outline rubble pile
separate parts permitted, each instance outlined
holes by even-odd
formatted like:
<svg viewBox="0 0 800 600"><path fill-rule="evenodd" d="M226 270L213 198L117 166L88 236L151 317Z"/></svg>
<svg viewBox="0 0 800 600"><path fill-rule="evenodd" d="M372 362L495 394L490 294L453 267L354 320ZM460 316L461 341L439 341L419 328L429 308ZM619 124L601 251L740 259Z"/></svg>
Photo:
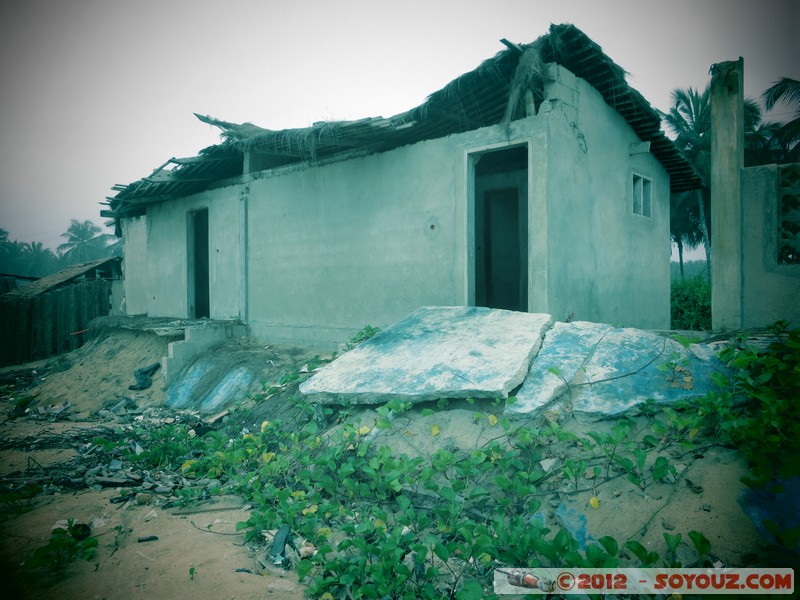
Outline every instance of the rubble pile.
<svg viewBox="0 0 800 600"><path fill-rule="evenodd" d="M196 413L189 411L174 411L153 407L140 410L117 406L97 412L103 423L73 423L63 420L69 414L66 410L54 414L31 409L24 418L40 425L42 433L20 437L4 436L0 428L0 450L11 450L28 455L25 468L0 473L0 494L9 497L38 493L55 494L89 488L96 491L112 488L118 490L119 495L111 499L112 503L132 503L168 507L177 505L188 499L195 501L209 498L220 491L220 480L204 478L189 480L171 465L153 466L152 459L138 460L148 450L146 441L153 432L158 433L169 427L185 430L189 437L206 435L225 419L227 411L203 419ZM50 464L42 464L33 457L44 449L70 450L74 454L70 459Z"/></svg>

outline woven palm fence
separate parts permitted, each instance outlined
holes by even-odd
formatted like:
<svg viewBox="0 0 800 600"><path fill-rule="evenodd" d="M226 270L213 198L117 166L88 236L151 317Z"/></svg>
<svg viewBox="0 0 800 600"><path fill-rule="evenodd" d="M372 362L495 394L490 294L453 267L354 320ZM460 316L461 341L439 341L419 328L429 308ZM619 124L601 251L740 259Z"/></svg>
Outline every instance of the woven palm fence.
<svg viewBox="0 0 800 600"><path fill-rule="evenodd" d="M87 279L43 293L25 296L4 295L0 297L0 366L12 365L40 359L72 350L83 344L90 321L97 317L107 315L110 308L111 281L104 279Z"/></svg>

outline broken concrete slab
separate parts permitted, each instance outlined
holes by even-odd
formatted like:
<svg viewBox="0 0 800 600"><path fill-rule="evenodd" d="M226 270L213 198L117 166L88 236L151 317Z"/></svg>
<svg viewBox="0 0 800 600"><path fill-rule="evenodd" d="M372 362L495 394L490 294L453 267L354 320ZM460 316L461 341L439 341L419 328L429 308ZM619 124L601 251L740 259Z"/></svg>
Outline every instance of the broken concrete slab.
<svg viewBox="0 0 800 600"><path fill-rule="evenodd" d="M236 369L227 374L199 404L198 408L201 413L208 414L212 413L218 410L233 399L245 396L255 380L255 375L249 368L244 366Z"/></svg>
<svg viewBox="0 0 800 600"><path fill-rule="evenodd" d="M507 412L529 413L546 405L554 399L562 396L575 379L578 372L586 362L587 356L600 340L614 328L610 325L585 322L564 323L558 321L546 334L541 348L531 365L524 384L516 396L517 400Z"/></svg>
<svg viewBox="0 0 800 600"><path fill-rule="evenodd" d="M525 313L477 307L424 307L386 329L323 368L300 386L300 391L315 402L369 404L399 399L416 403L445 398L504 398L524 381L531 359L539 349L544 331L553 324L550 315Z"/></svg>
<svg viewBox="0 0 800 600"><path fill-rule="evenodd" d="M531 413L559 399L570 411L607 415L624 413L651 398L657 402L671 402L704 395L711 390L713 372L724 370L712 346L707 344L690 344L685 347L674 339L657 333L627 328L617 328L604 324L577 322L573 323L557 323L549 331L522 387L517 394L517 401L506 410L510 413Z"/></svg>
<svg viewBox="0 0 800 600"><path fill-rule="evenodd" d="M779 535L800 528L800 476L792 476L785 480L781 479L770 482L765 489L757 490L749 488L740 490L737 499L742 509L751 519L761 535L774 543L787 545L776 538L776 530ZM800 557L800 540L787 536L786 540L793 539L795 546L788 548ZM768 526L771 521L772 527Z"/></svg>
<svg viewBox="0 0 800 600"><path fill-rule="evenodd" d="M217 353L210 351L195 358L175 379L168 389L165 404L170 409L192 409L204 414L217 413L230 403L246 396L256 381L256 368L247 354L239 351L230 351L221 358ZM245 362L237 367L236 362Z"/></svg>

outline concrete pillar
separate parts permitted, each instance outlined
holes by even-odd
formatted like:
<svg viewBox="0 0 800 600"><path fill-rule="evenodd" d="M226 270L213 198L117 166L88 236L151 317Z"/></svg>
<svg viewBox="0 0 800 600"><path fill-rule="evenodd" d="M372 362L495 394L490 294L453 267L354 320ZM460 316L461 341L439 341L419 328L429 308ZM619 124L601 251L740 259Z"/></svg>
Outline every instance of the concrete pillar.
<svg viewBox="0 0 800 600"><path fill-rule="evenodd" d="M717 330L730 330L741 329L743 322L743 260L741 174L743 167L744 135L743 92L743 58L736 61L721 62L713 66L710 96L711 118L711 169L710 176L711 198L712 294L712 329Z"/></svg>

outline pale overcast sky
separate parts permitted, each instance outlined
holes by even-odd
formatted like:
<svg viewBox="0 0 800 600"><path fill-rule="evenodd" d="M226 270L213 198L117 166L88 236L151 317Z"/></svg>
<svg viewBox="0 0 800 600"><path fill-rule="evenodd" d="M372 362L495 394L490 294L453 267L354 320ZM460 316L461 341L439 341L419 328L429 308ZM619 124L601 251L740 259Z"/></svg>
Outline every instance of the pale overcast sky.
<svg viewBox="0 0 800 600"><path fill-rule="evenodd" d="M0 226L18 241L40 241L55 249L71 218L102 223L99 206L115 184L136 181L173 156L190 156L219 141L218 131L197 121L193 112L274 129L307 126L316 121L394 115L422 103L428 95L502 49L500 37L527 44L546 32L551 22L576 24L629 74L629 83L657 108L668 109L673 88L706 86L710 64L744 56L746 95L755 97L781 76L800 78L800 53L797 42L800 7L798 0L671 0L665 3L642 0L417 0L395 1L367 0L4 0L0 5ZM772 117L784 121L789 114Z"/></svg>

